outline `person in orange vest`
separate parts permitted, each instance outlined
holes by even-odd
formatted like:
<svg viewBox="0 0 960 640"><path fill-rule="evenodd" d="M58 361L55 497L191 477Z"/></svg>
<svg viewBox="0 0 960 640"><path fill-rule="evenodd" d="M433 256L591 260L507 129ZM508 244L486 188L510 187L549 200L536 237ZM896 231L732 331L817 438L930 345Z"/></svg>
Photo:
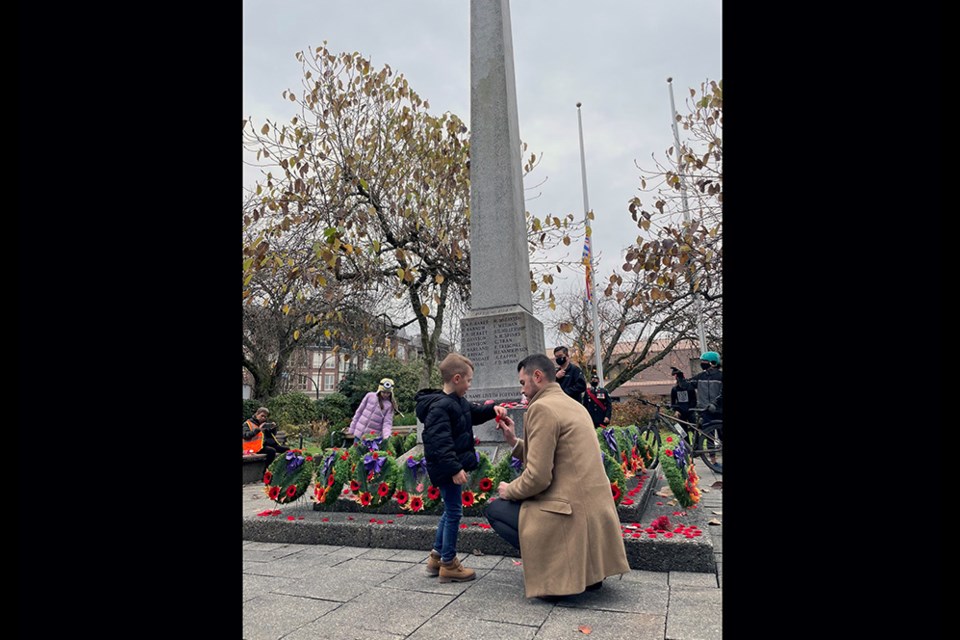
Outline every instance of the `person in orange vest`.
<svg viewBox="0 0 960 640"><path fill-rule="evenodd" d="M290 448L280 444L276 439L277 425L272 422L268 422L269 410L265 407L259 407L253 417L243 422L243 452L260 453L267 455L266 465L270 465L278 453L286 453Z"/></svg>

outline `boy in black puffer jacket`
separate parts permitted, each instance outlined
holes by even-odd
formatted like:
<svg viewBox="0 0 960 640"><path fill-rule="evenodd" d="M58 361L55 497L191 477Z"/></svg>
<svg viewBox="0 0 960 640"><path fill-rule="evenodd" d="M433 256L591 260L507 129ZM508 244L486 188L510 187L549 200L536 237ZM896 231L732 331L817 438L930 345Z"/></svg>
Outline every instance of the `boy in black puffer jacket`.
<svg viewBox="0 0 960 640"><path fill-rule="evenodd" d="M462 485L467 482L466 472L477 468L479 456L476 451L472 426L497 417L509 422L505 407L472 403L463 398L469 389L473 376L473 363L459 353L451 353L440 363L439 368L443 382L443 390L422 389L415 396L417 417L424 425L422 437L428 474L432 483L440 489L444 510L439 522L434 547L427 562L427 575L438 576L441 583L469 581L475 579L475 571L463 567L456 555L456 547L462 511Z"/></svg>

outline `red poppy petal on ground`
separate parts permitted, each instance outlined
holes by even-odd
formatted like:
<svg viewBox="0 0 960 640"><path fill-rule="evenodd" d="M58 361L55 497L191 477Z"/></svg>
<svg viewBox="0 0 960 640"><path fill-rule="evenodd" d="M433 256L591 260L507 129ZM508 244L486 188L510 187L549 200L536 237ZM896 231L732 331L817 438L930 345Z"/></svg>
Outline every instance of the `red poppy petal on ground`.
<svg viewBox="0 0 960 640"><path fill-rule="evenodd" d="M387 524L391 524L395 522L392 520L387 520L386 522Z"/></svg>
<svg viewBox="0 0 960 640"><path fill-rule="evenodd" d="M377 524L382 524L380 525L384 524L384 521L383 520L376 520Z"/></svg>
<svg viewBox="0 0 960 640"><path fill-rule="evenodd" d="M648 537L654 539L658 536L657 535L656 533L651 533L647 535L650 536Z"/></svg>
<svg viewBox="0 0 960 640"><path fill-rule="evenodd" d="M394 516L398 518L400 517L404 517L405 514L399 513L401 514L397 514Z"/></svg>
<svg viewBox="0 0 960 640"><path fill-rule="evenodd" d="M643 530L647 533L651 533L655 531L652 527L647 527Z"/></svg>
<svg viewBox="0 0 960 640"><path fill-rule="evenodd" d="M515 566L519 566L522 565L522 561L513 561L513 565Z"/></svg>
<svg viewBox="0 0 960 640"><path fill-rule="evenodd" d="M632 537L637 538L641 537L643 535L640 533L636 532L631 534Z"/></svg>
<svg viewBox="0 0 960 640"><path fill-rule="evenodd" d="M659 501L655 503L658 506L663 506L663 502ZM676 515L676 513L673 514Z"/></svg>
<svg viewBox="0 0 960 640"><path fill-rule="evenodd" d="M352 521L355 519L351 516L349 516L348 515L347 520Z"/></svg>
<svg viewBox="0 0 960 640"><path fill-rule="evenodd" d="M634 504L634 501L632 499L628 498L622 500L622 504L626 505L630 505Z"/></svg>
<svg viewBox="0 0 960 640"><path fill-rule="evenodd" d="M682 514L681 513L680 511L674 511L673 514L674 516L678 516Z"/></svg>
<svg viewBox="0 0 960 640"><path fill-rule="evenodd" d="M288 521L292 521L295 520L294 516L288 516L287 519Z"/></svg>
<svg viewBox="0 0 960 640"><path fill-rule="evenodd" d="M376 518L372 518L368 521L371 523L375 523L376 522Z"/></svg>
<svg viewBox="0 0 960 640"><path fill-rule="evenodd" d="M300 516L296 519L301 520L305 519L304 518L304 516Z"/></svg>
<svg viewBox="0 0 960 640"><path fill-rule="evenodd" d="M272 511L273 515L281 515L281 510L277 509L276 509Z"/></svg>
<svg viewBox="0 0 960 640"><path fill-rule="evenodd" d="M461 529L465 529L468 528L468 525L464 524L461 524L460 527Z"/></svg>
<svg viewBox="0 0 960 640"><path fill-rule="evenodd" d="M327 517L325 517L323 518L322 519L323 522L328 522L329 520L329 518Z"/></svg>

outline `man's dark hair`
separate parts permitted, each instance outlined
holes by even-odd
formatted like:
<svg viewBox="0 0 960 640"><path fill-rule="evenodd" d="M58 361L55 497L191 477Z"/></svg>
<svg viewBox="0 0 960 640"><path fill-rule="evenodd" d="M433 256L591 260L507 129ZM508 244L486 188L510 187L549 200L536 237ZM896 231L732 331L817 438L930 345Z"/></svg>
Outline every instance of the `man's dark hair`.
<svg viewBox="0 0 960 640"><path fill-rule="evenodd" d="M565 356L569 356L568 348L564 346L556 346L553 351L555 355L557 351L562 351Z"/></svg>
<svg viewBox="0 0 960 640"><path fill-rule="evenodd" d="M548 382L556 382L556 364L544 354L534 354L528 356L519 362L517 369L518 373L523 369L528 375L532 375L535 370L541 370Z"/></svg>

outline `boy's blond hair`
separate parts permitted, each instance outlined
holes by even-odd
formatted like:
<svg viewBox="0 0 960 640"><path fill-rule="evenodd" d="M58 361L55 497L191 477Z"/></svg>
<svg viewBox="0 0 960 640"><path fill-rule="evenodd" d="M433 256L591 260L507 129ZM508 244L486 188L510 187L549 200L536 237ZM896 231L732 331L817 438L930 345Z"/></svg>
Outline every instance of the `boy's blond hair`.
<svg viewBox="0 0 960 640"><path fill-rule="evenodd" d="M474 369L473 361L458 353L452 352L447 355L439 365L439 369L443 383L447 383L451 382L454 376L458 374L465 375Z"/></svg>

